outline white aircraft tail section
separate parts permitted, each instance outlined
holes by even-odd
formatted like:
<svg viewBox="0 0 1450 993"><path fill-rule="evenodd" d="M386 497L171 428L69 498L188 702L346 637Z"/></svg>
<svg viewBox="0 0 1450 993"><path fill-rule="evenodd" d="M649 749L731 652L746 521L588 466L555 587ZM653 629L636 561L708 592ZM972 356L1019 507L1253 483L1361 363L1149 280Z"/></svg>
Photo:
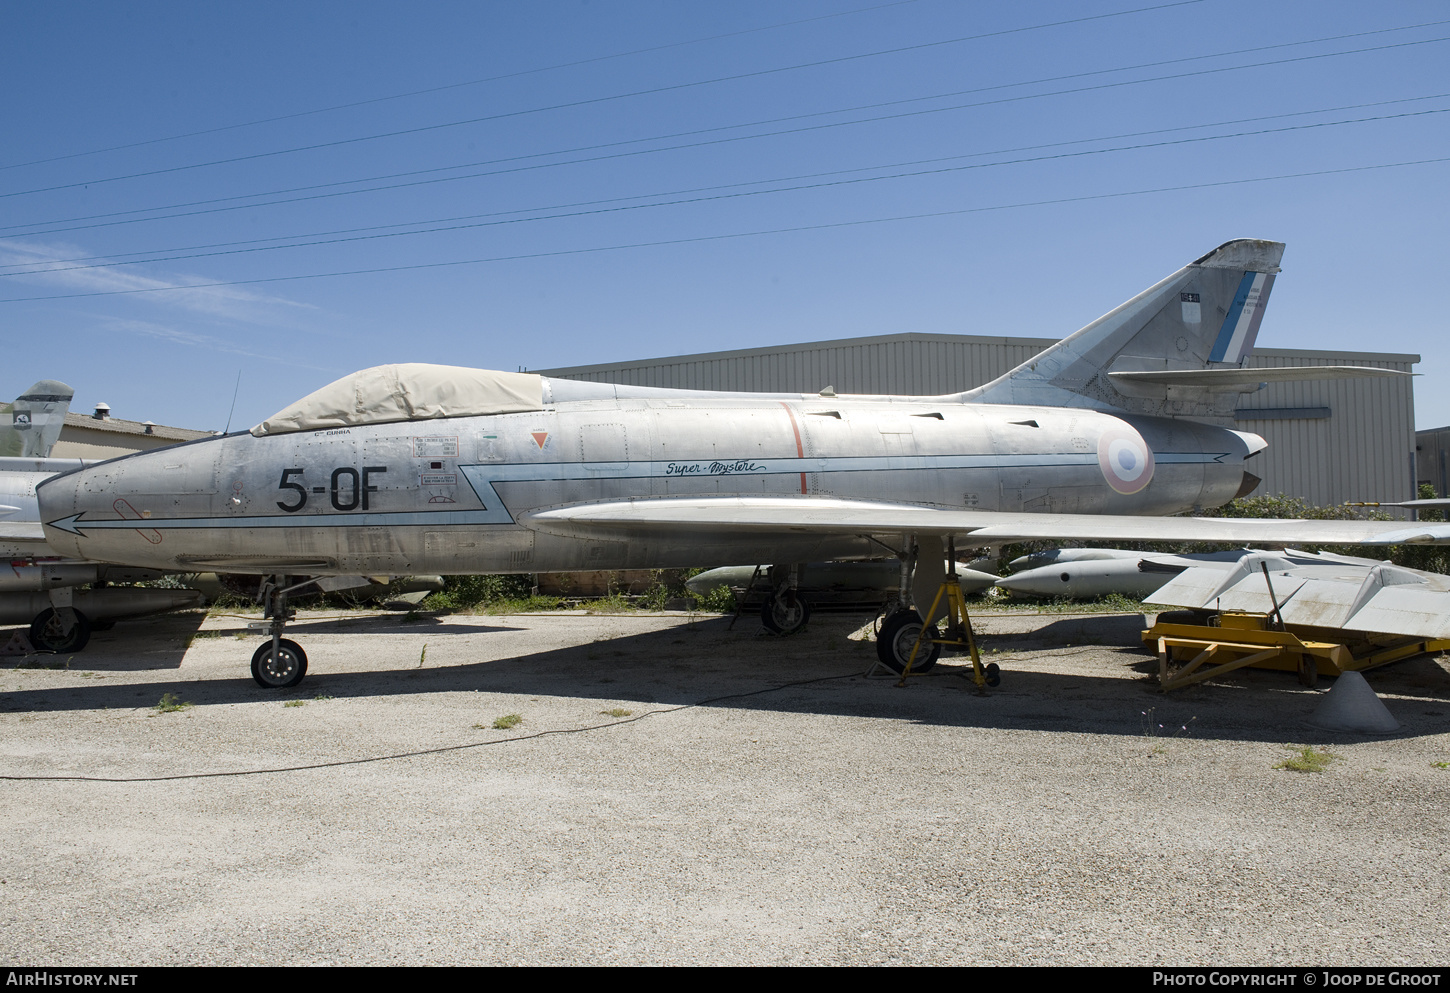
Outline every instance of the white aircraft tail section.
<svg viewBox="0 0 1450 993"><path fill-rule="evenodd" d="M1152 414L1224 416L1232 411L1239 393L1256 391L1259 381L1246 382L1242 367L1251 354L1285 246L1278 242L1240 238L1220 246L1002 377L965 394L965 400L976 402L1088 407Z"/></svg>
<svg viewBox="0 0 1450 993"><path fill-rule="evenodd" d="M0 457L46 458L58 439L74 393L73 388L57 381L38 381L11 404L0 407Z"/></svg>

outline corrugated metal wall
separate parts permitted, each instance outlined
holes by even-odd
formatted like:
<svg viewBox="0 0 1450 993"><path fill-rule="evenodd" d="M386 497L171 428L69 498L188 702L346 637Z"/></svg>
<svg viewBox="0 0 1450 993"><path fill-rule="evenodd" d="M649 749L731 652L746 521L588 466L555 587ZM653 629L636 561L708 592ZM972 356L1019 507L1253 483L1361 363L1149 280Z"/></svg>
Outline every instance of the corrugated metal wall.
<svg viewBox="0 0 1450 993"><path fill-rule="evenodd" d="M839 393L944 394L973 388L1011 370L1055 342L1051 339L899 334L536 371L554 377L647 386L718 390L815 393L830 385ZM1258 494L1286 493L1322 506L1352 500L1398 501L1414 497L1414 431L1412 381L1407 377L1275 383L1241 399L1240 410L1259 412L1236 421L1235 427L1265 436L1271 447L1249 464L1263 479ZM1258 349L1252 361L1255 367L1298 365L1365 365L1411 372L1418 355Z"/></svg>
<svg viewBox="0 0 1450 993"><path fill-rule="evenodd" d="M1417 473L1419 482L1428 483L1434 487L1436 496L1443 498L1450 494L1450 426L1419 431L1416 434Z"/></svg>
<svg viewBox="0 0 1450 993"><path fill-rule="evenodd" d="M1054 342L1050 339L983 337L925 334L904 334L779 346L765 349L726 351L629 362L534 371L555 377L646 386L763 392L817 392L830 385L839 393L885 393L927 395L954 393L983 383L1016 367Z"/></svg>

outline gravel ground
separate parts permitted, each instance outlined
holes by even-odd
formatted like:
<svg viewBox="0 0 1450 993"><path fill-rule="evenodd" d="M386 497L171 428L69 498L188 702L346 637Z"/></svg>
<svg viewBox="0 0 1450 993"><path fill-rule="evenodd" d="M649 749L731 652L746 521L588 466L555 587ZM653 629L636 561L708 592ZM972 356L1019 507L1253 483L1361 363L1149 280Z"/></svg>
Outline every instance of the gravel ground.
<svg viewBox="0 0 1450 993"><path fill-rule="evenodd" d="M288 632L308 650L313 671L295 691L260 691L245 668L258 638L233 636L246 620L193 614L120 624L59 670L0 659L0 775L0 804L8 834L0 859L0 956L7 965L316 964L1446 964L1449 960L1450 664L1422 657L1368 675L1403 728L1387 738L1324 733L1304 724L1322 697L1285 673L1247 671L1166 697L1155 690L1156 661L1133 642L1140 616L982 616L983 642L1005 671L1001 688L979 698L953 658L905 688L860 676L875 653L850 635L861 617L818 615L802 636L765 638L753 622L650 614L402 618L304 613ZM1338 757L1318 775L1276 769L1294 746L1326 747ZM193 705L171 714L154 709L165 692ZM510 713L523 721L504 731L491 725Z"/></svg>

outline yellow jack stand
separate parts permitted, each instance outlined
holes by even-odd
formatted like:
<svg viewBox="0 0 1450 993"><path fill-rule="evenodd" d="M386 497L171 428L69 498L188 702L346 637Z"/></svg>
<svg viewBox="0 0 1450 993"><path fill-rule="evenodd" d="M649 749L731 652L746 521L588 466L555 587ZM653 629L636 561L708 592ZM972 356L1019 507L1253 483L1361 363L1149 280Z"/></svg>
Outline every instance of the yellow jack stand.
<svg viewBox="0 0 1450 993"><path fill-rule="evenodd" d="M938 590L926 618L935 616L944 596L947 600L946 627L942 637L927 638L930 625L923 624L897 686L903 687L924 644L932 644L967 648L973 663L974 679L979 695L986 695L986 687L999 685L1000 681L999 667L994 663L984 667L981 661L960 581L955 571L955 556L953 548L950 559L954 563Z"/></svg>

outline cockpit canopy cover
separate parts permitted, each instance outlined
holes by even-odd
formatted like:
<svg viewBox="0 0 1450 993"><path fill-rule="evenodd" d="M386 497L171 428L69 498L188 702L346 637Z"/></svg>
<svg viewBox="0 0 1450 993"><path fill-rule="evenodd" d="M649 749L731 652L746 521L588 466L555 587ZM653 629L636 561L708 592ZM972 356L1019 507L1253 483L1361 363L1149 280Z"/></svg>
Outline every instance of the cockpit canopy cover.
<svg viewBox="0 0 1450 993"><path fill-rule="evenodd" d="M251 429L251 435L258 436L380 423L543 410L542 376L530 373L514 373L421 363L407 363L379 366L359 371L329 384L289 406Z"/></svg>

